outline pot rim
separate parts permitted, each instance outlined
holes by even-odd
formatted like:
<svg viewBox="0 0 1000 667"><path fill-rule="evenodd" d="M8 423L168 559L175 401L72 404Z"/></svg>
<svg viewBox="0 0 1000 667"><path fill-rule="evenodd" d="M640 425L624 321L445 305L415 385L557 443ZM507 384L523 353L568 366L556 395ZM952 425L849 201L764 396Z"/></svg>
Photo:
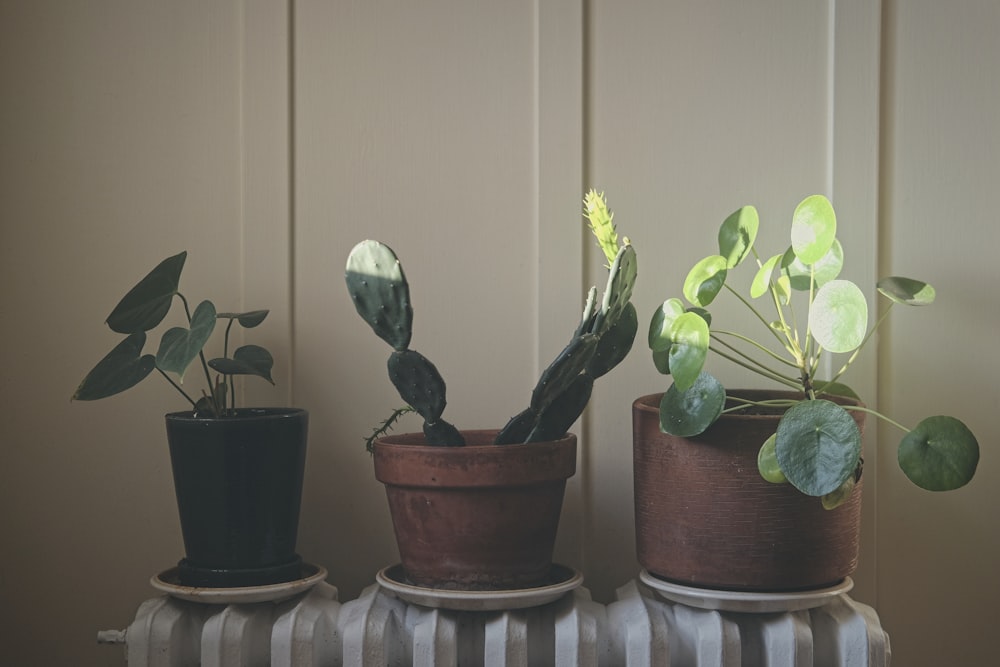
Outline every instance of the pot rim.
<svg viewBox="0 0 1000 667"><path fill-rule="evenodd" d="M308 416L308 411L302 408L292 407L246 407L235 409L236 415L224 417L205 417L197 416L194 410L181 411L166 413L165 417L168 421L179 422L202 423L240 422L257 421L292 418L303 416Z"/></svg>
<svg viewBox="0 0 1000 667"><path fill-rule="evenodd" d="M742 397L801 399L805 400L801 392L777 389L750 389L736 388L726 390L727 400L730 395ZM658 392L638 397L633 403L633 409L642 412L651 412L659 415L659 404L665 392ZM771 419L782 416L785 411L776 411L766 414L757 413L749 414L736 412L723 414L718 418L722 420L732 420L736 419L751 420L762 420ZM824 398L841 405L850 405L860 407L866 407L863 401L854 398L842 396L829 396Z"/></svg>
<svg viewBox="0 0 1000 667"><path fill-rule="evenodd" d="M501 429L465 429L459 431L466 440L467 444L463 446L451 447L439 445L417 444L413 441L421 441L426 442L426 436L421 432L409 432L383 435L376 439L372 445L389 449L404 448L408 451L419 451L434 452L449 451L454 452L463 451L480 451L494 448L515 451L526 448L549 444L558 444L577 439L574 433L568 432L558 439L528 443L519 443L503 445L497 445L492 442ZM468 444L470 440L475 444Z"/></svg>

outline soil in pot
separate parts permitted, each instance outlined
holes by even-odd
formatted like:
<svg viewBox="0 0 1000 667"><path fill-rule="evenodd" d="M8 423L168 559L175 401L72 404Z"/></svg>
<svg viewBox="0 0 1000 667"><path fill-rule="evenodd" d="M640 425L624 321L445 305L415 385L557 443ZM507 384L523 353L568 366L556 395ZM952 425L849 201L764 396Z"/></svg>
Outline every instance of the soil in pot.
<svg viewBox="0 0 1000 667"><path fill-rule="evenodd" d="M417 586L453 590L516 590L551 584L552 556L567 479L575 473L576 437L571 434L552 442L496 446L491 444L497 431L465 431L466 447L427 446L423 434L405 434L383 437L374 444L375 478L384 483L403 569L409 582Z"/></svg>
<svg viewBox="0 0 1000 667"><path fill-rule="evenodd" d="M764 441L775 432L780 415L750 414L725 415L700 436L680 439L660 431L658 407L662 393L638 398L633 405L633 438L636 540L639 564L653 575L672 582L698 587L767 592L819 589L835 584L851 574L857 567L862 486L859 481L847 502L832 511L823 508L819 499L803 495L789 484L774 485L762 479L757 470L757 454ZM745 390L729 392L753 399L792 397L793 393ZM863 430L864 413L851 412Z"/></svg>

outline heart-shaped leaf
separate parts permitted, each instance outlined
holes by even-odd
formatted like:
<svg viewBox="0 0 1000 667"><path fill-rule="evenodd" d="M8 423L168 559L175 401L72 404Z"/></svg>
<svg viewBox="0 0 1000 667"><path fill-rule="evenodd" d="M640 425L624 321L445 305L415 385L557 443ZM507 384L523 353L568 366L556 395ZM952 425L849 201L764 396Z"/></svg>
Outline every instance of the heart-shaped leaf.
<svg viewBox="0 0 1000 667"><path fill-rule="evenodd" d="M696 382L704 365L709 346L709 328L704 319L696 313L686 312L676 318L671 328L670 337L674 342L669 351L669 366L678 390L684 392Z"/></svg>
<svg viewBox="0 0 1000 667"><path fill-rule="evenodd" d="M692 305L706 307L715 299L725 282L727 275L727 260L719 255L707 257L698 262L690 271L683 285L683 294Z"/></svg>
<svg viewBox="0 0 1000 667"><path fill-rule="evenodd" d="M767 292L771 281L771 276L775 266L782 256L780 254L772 257L765 262L756 273L751 285L750 292L752 298L758 298Z"/></svg>
<svg viewBox="0 0 1000 667"><path fill-rule="evenodd" d="M187 255L185 251L164 260L131 289L116 306L106 320L109 327L116 332L127 334L150 330L159 324L169 311L173 297L177 293L180 276Z"/></svg>
<svg viewBox="0 0 1000 667"><path fill-rule="evenodd" d="M979 459L979 445L971 430L960 420L947 416L933 416L924 419L902 439L898 451L898 461L901 468L910 480L919 487L932 491L944 491L956 489L968 483L974 475Z"/></svg>
<svg viewBox="0 0 1000 667"><path fill-rule="evenodd" d="M104 398L123 392L142 381L155 368L155 357L150 354L140 356L147 336L144 332L136 332L125 338L90 371L76 390L71 399L89 401Z"/></svg>
<svg viewBox="0 0 1000 667"><path fill-rule="evenodd" d="M669 349L673 342L670 336L670 331L675 319L685 312L683 304L678 298L672 298L665 301L654 313L651 319L648 336L648 345L653 352Z"/></svg>
<svg viewBox="0 0 1000 667"><path fill-rule="evenodd" d="M936 293L934 288L925 282L903 277L894 276L881 279L877 284L878 291L892 301L906 305L921 306L933 303Z"/></svg>
<svg viewBox="0 0 1000 667"><path fill-rule="evenodd" d="M791 242L794 253L803 264L810 265L819 261L830 250L836 235L836 216L832 205L826 197L821 195L813 195L803 200L797 207L794 213L791 228Z"/></svg>
<svg viewBox="0 0 1000 667"><path fill-rule="evenodd" d="M776 443L776 434L772 434L765 442L759 451L757 462L760 475L766 481L777 484L787 483L787 478L781 469L777 459L775 451Z"/></svg>
<svg viewBox="0 0 1000 667"><path fill-rule="evenodd" d="M232 312L217 313L217 319L234 319L238 321L243 328L253 328L261 324L269 313L269 310L257 310L240 313L230 313Z"/></svg>
<svg viewBox="0 0 1000 667"><path fill-rule="evenodd" d="M815 287L819 287L837 278L842 270L844 261L843 249L839 241L835 239L827 253L812 265L806 265L796 256L790 247L782 258L781 265L783 274L788 276L790 288L801 291L809 291L811 280L815 281Z"/></svg>
<svg viewBox="0 0 1000 667"><path fill-rule="evenodd" d="M863 341L866 333L868 321L867 303L862 292L854 283L844 280L835 280L826 284L817 291L809 312L809 325L811 333L824 348L832 352L848 352L857 348Z"/></svg>
<svg viewBox="0 0 1000 667"><path fill-rule="evenodd" d="M209 366L223 375L252 375L261 377L274 384L271 374L273 366L273 357L265 348L255 345L247 345L236 349L231 359L225 358L216 358L209 361Z"/></svg>
<svg viewBox="0 0 1000 667"><path fill-rule="evenodd" d="M723 223L718 233L719 254L725 258L727 268L733 268L740 264L750 251L757 236L759 225L759 217L756 208L752 206L745 206L732 213Z"/></svg>
<svg viewBox="0 0 1000 667"><path fill-rule="evenodd" d="M156 357L157 367L163 371L176 373L182 378L190 363L197 357L212 334L217 321L215 306L206 299L197 306L192 316L190 329L179 327L172 328L165 332L161 340Z"/></svg>
<svg viewBox="0 0 1000 667"><path fill-rule="evenodd" d="M813 496L823 496L836 490L856 470L861 450L861 434L855 421L844 408L832 402L819 399L802 401L789 408L780 421L777 429L775 452L780 467L790 482L803 493Z"/></svg>
<svg viewBox="0 0 1000 667"><path fill-rule="evenodd" d="M717 420L725 405L725 390L721 383L707 372L703 371L692 386L682 393L674 383L663 395L659 407L660 427L663 432L680 437L692 437L703 432Z"/></svg>

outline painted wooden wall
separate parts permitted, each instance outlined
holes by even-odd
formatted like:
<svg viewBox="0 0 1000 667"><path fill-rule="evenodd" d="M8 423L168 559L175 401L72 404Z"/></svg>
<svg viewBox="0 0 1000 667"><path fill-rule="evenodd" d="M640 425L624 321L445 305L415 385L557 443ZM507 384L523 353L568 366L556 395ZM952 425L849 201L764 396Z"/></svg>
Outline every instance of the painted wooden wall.
<svg viewBox="0 0 1000 667"><path fill-rule="evenodd" d="M590 186L603 190L639 254L640 276L635 298L642 320L679 286L691 263L711 251L718 223L737 206L753 202L763 217L763 240L778 245L791 209L806 194L825 192L835 201L850 275L874 301L873 280L890 272L924 277L939 289L934 310L899 311L849 380L864 396L913 425L923 413L953 413L969 422L984 447L980 475L966 490L936 496L911 487L896 469L893 429L869 429L863 551L854 597L876 606L891 636L896 664L985 664L993 600L1000 594L997 463L995 456L998 362L989 345L1000 323L990 255L1000 236L992 223L991 186L1000 176L996 33L1000 12L990 0L690 2L579 0L408 3L239 0L202 2L0 0L0 210L4 361L0 501L0 634L12 664L121 664L116 649L94 645L96 630L124 626L151 591L146 581L182 555L161 414L183 406L169 387L151 380L126 395L94 404L69 404L74 385L117 340L101 323L121 293L161 258L185 248L191 251L181 288L193 299L209 297L225 309L270 307L274 314L252 339L276 351L278 388L247 384L251 401L306 406L313 416L300 542L302 556L327 567L346 601L396 558L382 489L375 481L360 437L398 402L383 370L387 350L357 319L342 287L343 265L351 245L365 237L384 239L401 254L413 287L416 348L434 360L450 384L449 416L462 427L498 426L525 404L539 370L559 351L573 328L587 287L604 279L581 217L581 196ZM594 597L607 602L635 574L631 498L630 403L635 396L666 388L639 341L633 356L598 384L591 408L575 429L581 436L580 470L571 485L556 557L583 570ZM716 370L732 384L751 381L720 366Z"/></svg>

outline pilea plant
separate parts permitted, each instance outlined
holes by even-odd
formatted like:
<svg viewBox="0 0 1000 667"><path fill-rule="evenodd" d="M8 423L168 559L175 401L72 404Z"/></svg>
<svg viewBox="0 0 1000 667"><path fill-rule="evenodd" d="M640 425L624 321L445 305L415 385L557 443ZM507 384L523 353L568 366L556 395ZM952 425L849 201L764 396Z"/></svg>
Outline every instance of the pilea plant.
<svg viewBox="0 0 1000 667"><path fill-rule="evenodd" d="M582 413L589 400L595 379L608 372L623 360L631 348L638 326L636 311L630 300L637 274L636 252L627 238L619 241L613 220L603 195L592 190L585 198L585 215L609 263L609 276L602 300L598 304L596 287L590 288L581 321L567 346L543 372L532 393L529 406L510 420L494 440L499 445L544 441L561 437ZM395 411L367 440L369 451L376 438L390 428L401 413L415 411L424 419L423 430L429 445L464 446L464 438L458 429L442 417L446 404L446 385L434 364L410 346L413 316L409 288L401 263L389 247L377 241L367 240L355 246L346 262L346 285L358 313L377 335L393 348L388 361L388 376L408 406Z"/></svg>
<svg viewBox="0 0 1000 667"><path fill-rule="evenodd" d="M720 415L758 405L785 410L775 434L762 444L758 460L760 474L770 482L791 484L807 495L822 497L824 506L834 508L847 498L861 471L861 434L848 410L862 410L906 432L898 448L898 464L910 480L924 489L940 491L961 487L973 477L979 458L978 442L964 423L950 416L929 416L911 430L876 411L862 406L842 406L828 399L837 395L858 398L849 388L838 382L895 304L920 306L932 303L936 291L925 282L901 277L884 278L877 283L878 292L890 301L881 318L868 329L868 307L862 291L852 282L838 278L844 261L843 248L837 240L835 211L827 198L815 194L799 203L791 220L791 247L762 261L754 245L760 223L755 207L744 206L725 219L718 233L719 253L702 259L689 272L682 288L688 307L678 298L667 299L651 318L648 341L657 370L674 378L660 405L661 430L674 436L691 437L704 432ZM774 400L757 403L728 394L720 382L703 369L709 351L802 394L801 400ZM753 312L766 334L777 340L779 353L746 335L717 327L706 308L724 288ZM749 283L749 299L731 285L731 271L752 256L757 267ZM822 358L829 354L849 355L831 378L817 380ZM775 316L768 318L752 301L764 298ZM804 297L808 310L804 317L794 308Z"/></svg>
<svg viewBox="0 0 1000 667"><path fill-rule="evenodd" d="M178 291L181 274L187 255L186 250L162 261L125 295L105 321L112 330L127 336L88 373L73 395L72 400L97 400L120 393L138 384L155 370L184 396L198 416L216 418L231 415L235 409L234 375L252 375L261 377L274 385L271 375L274 360L268 350L256 345L246 345L238 348L229 356L229 337L235 321L245 328L252 328L262 324L269 310L256 310L242 313L218 312L211 301L204 300L191 311L188 300ZM164 332L155 355L142 353L149 332L162 322L172 307L175 295L182 303L189 327L173 327ZM185 372L196 358L200 360L207 384L200 397L195 399L182 386ZM206 360L204 348L220 320L226 320L222 357ZM218 373L213 380L210 368ZM176 382L168 373L177 374Z"/></svg>

